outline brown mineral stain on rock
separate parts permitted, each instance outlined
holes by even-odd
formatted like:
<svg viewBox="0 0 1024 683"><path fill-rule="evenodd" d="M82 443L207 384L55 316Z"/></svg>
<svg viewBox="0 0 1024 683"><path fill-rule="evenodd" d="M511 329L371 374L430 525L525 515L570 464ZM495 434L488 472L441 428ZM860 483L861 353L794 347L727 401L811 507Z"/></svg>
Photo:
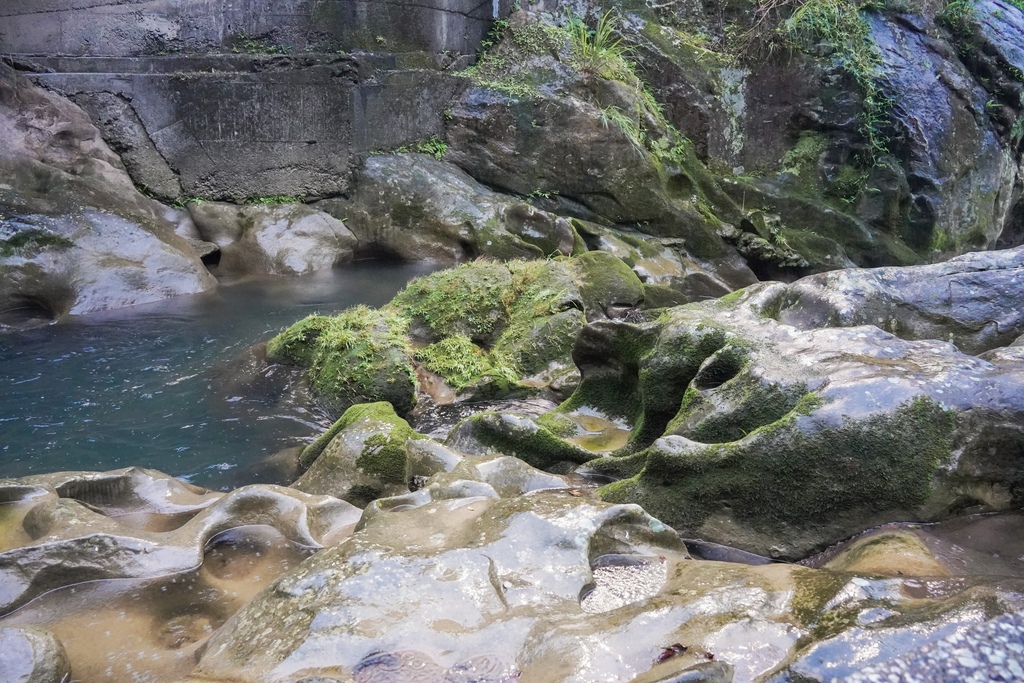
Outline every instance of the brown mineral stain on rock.
<svg viewBox="0 0 1024 683"><path fill-rule="evenodd" d="M19 610L1 619L0 626L33 625L49 629L65 647L76 681L173 681L191 671L207 638L235 612L279 576L300 563L314 551L289 541L271 526L240 527L220 533L208 542L203 564L196 570L149 580L111 580L81 583L46 593Z"/></svg>

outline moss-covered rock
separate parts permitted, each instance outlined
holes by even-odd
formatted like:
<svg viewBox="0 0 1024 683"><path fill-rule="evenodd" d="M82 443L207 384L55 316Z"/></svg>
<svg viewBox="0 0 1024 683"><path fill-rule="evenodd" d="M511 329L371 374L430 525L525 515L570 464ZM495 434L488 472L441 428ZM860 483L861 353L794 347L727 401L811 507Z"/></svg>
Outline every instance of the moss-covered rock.
<svg viewBox="0 0 1024 683"><path fill-rule="evenodd" d="M489 261L479 261L414 280L392 300L392 306L408 315L414 324L414 332L421 334L425 340L436 340L449 335L460 335L470 337L480 344L490 344L507 324L507 310L515 297L512 276L506 264Z"/></svg>
<svg viewBox="0 0 1024 683"><path fill-rule="evenodd" d="M607 252L594 251L581 255L576 262L581 281L580 292L586 309L590 312L591 320L606 317L616 317L614 309L627 310L637 307L644 299L643 285L627 264Z"/></svg>
<svg viewBox="0 0 1024 683"><path fill-rule="evenodd" d="M926 509L939 466L949 464L953 416L936 403L920 399L883 416L835 425L815 424L801 412L813 413L813 409L801 407L747 435L724 443L700 443L678 436L663 437L646 450L645 468L640 475L603 487L601 494L605 500L637 502L680 527L711 538L731 532L730 542L756 543L756 550L794 558L849 532L902 511Z"/></svg>
<svg viewBox="0 0 1024 683"><path fill-rule="evenodd" d="M574 258L506 262L476 261L413 281L380 311L357 306L333 317L311 316L296 323L268 342L269 360L305 367L312 386L337 413L356 402L389 400L400 414L407 414L416 402L416 369L439 378L457 394L482 397L535 392L546 388L563 396L574 388L579 375L571 360L571 349L587 318L625 315L643 302L643 286L628 266L606 254L588 254L585 259Z"/></svg>
<svg viewBox="0 0 1024 683"><path fill-rule="evenodd" d="M415 404L416 381L408 349L408 319L392 309L375 310L360 305L332 317L311 316L296 323L268 342L267 356L272 361L305 366L310 383L331 409L341 412L352 404L378 400L387 400L401 413L407 413Z"/></svg>
<svg viewBox="0 0 1024 683"><path fill-rule="evenodd" d="M305 449L300 457L300 464L308 469L291 487L308 493L333 496L363 507L378 497L407 491L405 445L408 440L426 438L413 430L387 402L352 405L324 435Z"/></svg>
<svg viewBox="0 0 1024 683"><path fill-rule="evenodd" d="M1024 397L1014 388L1024 374L1020 353L987 354L986 361L962 354L951 344L892 334L874 326L845 327L846 319L870 308L851 287L842 288L850 302L835 296L814 277L791 285L764 284L713 302L695 303L663 311L657 319L635 324L603 320L584 327L573 353L582 375L577 391L557 409L552 426L587 410L622 419L633 430L625 447L585 464L588 470L625 478L600 489L607 500L637 502L686 534L732 544L763 554L795 558L873 525L896 518L936 519L972 503L1000 509L1020 505L1024 468L1008 454L1024 447L1024 429L1007 425L1024 421ZM1009 294L1014 253L980 255L943 266L924 266L887 278L887 269L862 274L885 284L890 310L906 310L909 325L926 302L932 324L942 320L963 331L975 317L1006 320L1004 342L1014 338L1015 297ZM971 301L985 301L984 309L959 311L957 289L933 272L938 267L950 279L957 273L970 280ZM835 300L833 308L807 307L802 330L777 322L790 307L797 315L797 295L808 302ZM931 286L945 293L941 296L924 296ZM842 308L842 316L822 313Z"/></svg>
<svg viewBox="0 0 1024 683"><path fill-rule="evenodd" d="M469 418L458 425L447 438L446 445L459 451L475 455L494 455L503 454L515 456L535 467L561 471L568 471L576 465L584 463L595 458L596 454L574 445L560 438L533 419L510 413L483 413Z"/></svg>

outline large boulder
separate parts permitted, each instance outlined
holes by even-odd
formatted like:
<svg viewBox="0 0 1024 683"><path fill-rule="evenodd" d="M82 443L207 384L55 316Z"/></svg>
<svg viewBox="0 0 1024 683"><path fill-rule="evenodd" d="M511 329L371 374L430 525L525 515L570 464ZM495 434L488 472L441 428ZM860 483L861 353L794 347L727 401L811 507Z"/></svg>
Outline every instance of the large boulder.
<svg viewBox="0 0 1024 683"><path fill-rule="evenodd" d="M406 261L433 261L452 264L482 256L499 259L532 258L572 254L576 245L572 228L567 220L532 206L522 199L489 190L453 164L418 153L371 155L355 176L355 190L348 199L328 199L317 203L317 207L345 220L359 239L358 251L364 255L397 257Z"/></svg>
<svg viewBox="0 0 1024 683"><path fill-rule="evenodd" d="M185 219L180 213L142 195L135 189L118 157L108 148L84 112L65 99L38 88L6 66L0 64L0 136L6 141L0 155L0 310L4 311L0 327L19 326L52 320L60 316L128 306L211 289L216 283L201 261L192 243L175 231Z"/></svg>
<svg viewBox="0 0 1024 683"><path fill-rule="evenodd" d="M504 263L477 261L415 280L382 309L353 308L334 317L312 316L298 322L267 343L269 360L304 367L313 386L332 409L341 412L354 403L390 401L400 415L407 415L417 402L417 389L438 402L449 402L459 396L479 398L546 391L563 396L574 387L578 376L569 355L575 338L587 320L626 316L643 303L645 292L642 283L624 262L604 252L587 252L580 257Z"/></svg>
<svg viewBox="0 0 1024 683"><path fill-rule="evenodd" d="M293 202L238 205L219 202L194 201L188 203L188 209L200 233L206 241L216 244L220 251L219 266L224 272L254 274L299 275L325 269L352 260L357 239L342 222L327 214L300 203Z"/></svg>
<svg viewBox="0 0 1024 683"><path fill-rule="evenodd" d="M1022 250L965 256L940 265L900 269L855 270L812 276L791 285L764 283L717 300L662 310L656 318L594 321L583 328L572 353L582 379L575 393L554 412L537 418L494 412L462 422L450 435L449 445L472 452L508 452L539 466L564 469L583 462L586 470L622 478L600 490L603 499L638 503L683 532L768 555L794 559L878 523L897 518L938 519L970 504L1003 510L1021 504L1024 397L1016 388L1024 372L1023 347L992 348L1018 339L1023 324L1016 313ZM981 357L967 355L947 340L953 339L971 353L986 351Z"/></svg>
<svg viewBox="0 0 1024 683"><path fill-rule="evenodd" d="M955 343L963 353L975 354L1008 345L1024 333L1024 313L1009 303L1019 296L1024 269L1024 248L1003 251L967 254L939 264L914 268L887 268L837 271L804 278L787 288L785 296L779 299L773 314L780 322L802 329L875 325L903 339L938 339Z"/></svg>
<svg viewBox="0 0 1024 683"><path fill-rule="evenodd" d="M638 502L684 531L765 553L792 558L884 520L903 517L936 519L972 502L999 509L1019 505L1023 470L1018 456L1024 437L1022 395L1016 389L1024 371L1019 356L988 361L965 355L947 341L902 339L875 326L800 330L772 319L792 294L785 285L751 287L736 303L696 304L674 309L655 323L630 328L620 323L597 323L584 330L575 355L584 376L571 407L590 406L625 415L634 425L629 466L642 468L635 476L608 486L602 495L610 500ZM988 277L975 282L1006 310L1013 306L1003 287L1007 272L994 261ZM635 349L629 356L605 360L612 345ZM623 386L622 398L610 398L608 384ZM596 466L616 469L615 457ZM941 338L963 329L954 322ZM942 280L928 281L945 293Z"/></svg>

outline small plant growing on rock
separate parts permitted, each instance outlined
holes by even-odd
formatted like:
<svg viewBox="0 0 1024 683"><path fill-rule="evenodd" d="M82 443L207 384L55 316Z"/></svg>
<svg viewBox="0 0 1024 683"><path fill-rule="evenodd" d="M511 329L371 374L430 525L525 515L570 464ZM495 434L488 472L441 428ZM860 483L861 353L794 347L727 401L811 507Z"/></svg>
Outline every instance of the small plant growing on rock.
<svg viewBox="0 0 1024 683"><path fill-rule="evenodd" d="M448 145L437 136L433 136L428 140L415 145L415 151L424 154L428 154L438 160L442 159L445 154L448 150Z"/></svg>
<svg viewBox="0 0 1024 683"><path fill-rule="evenodd" d="M791 14L779 25L778 32L785 41L797 48L814 53L823 45L832 51L830 56L856 80L863 94L864 112L860 130L867 143L869 162L877 161L877 157L888 152L888 139L882 130L893 102L884 96L878 82L881 58L878 48L871 39L869 26L861 13L862 7L860 3L847 0L807 0L794 5ZM776 10L788 3L770 1L763 4L762 11Z"/></svg>
<svg viewBox="0 0 1024 683"><path fill-rule="evenodd" d="M618 24L618 20L609 9L598 21L596 26L593 30L579 17L570 17L567 26L572 47L575 66L584 73L603 77L621 79L622 71L631 71L626 60L630 51L620 38L614 37Z"/></svg>

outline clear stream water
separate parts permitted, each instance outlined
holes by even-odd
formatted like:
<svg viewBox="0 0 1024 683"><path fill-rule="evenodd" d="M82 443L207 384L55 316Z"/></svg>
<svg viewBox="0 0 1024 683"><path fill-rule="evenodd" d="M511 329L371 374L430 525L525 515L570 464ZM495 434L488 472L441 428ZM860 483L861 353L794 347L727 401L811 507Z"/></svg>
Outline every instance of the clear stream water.
<svg viewBox="0 0 1024 683"><path fill-rule="evenodd" d="M0 335L0 478L64 470L106 470L135 465L157 469L203 486L224 489L251 482L258 462L284 448L300 445L330 425L331 418L299 392L282 392L280 377L248 373L254 365L238 361L252 345L266 340L294 321L315 312L330 314L359 303L376 306L386 303L410 278L431 272L431 266L365 262L308 276L224 284L213 292L73 319L28 332Z"/></svg>

